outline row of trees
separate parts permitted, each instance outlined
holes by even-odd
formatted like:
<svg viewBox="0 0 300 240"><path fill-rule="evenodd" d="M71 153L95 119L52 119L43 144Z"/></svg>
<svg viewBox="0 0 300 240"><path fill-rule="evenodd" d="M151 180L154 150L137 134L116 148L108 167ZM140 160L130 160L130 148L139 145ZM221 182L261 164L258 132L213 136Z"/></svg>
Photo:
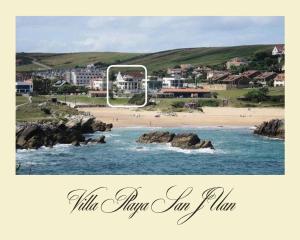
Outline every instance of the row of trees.
<svg viewBox="0 0 300 240"><path fill-rule="evenodd" d="M59 87L55 86L53 86L56 81L48 79L44 79L34 78L33 81L33 86L34 94L42 95L57 94L62 94L81 93L87 93L88 91L88 89L86 87L82 86L77 86L69 84L65 84L65 85Z"/></svg>

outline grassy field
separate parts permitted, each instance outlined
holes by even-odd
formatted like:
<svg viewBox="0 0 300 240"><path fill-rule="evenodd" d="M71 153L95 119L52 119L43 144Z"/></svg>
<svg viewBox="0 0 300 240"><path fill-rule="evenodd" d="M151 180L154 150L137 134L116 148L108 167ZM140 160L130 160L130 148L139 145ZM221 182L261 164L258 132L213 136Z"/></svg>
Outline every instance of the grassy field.
<svg viewBox="0 0 300 240"><path fill-rule="evenodd" d="M151 110L167 112L172 111L189 111L189 109L183 108L178 108L174 107L174 103L179 102L187 103L200 101L202 106L222 106L223 99L229 99L229 106L236 107L284 107L284 103L265 102L259 103L255 103L238 100L237 98L245 95L245 94L252 89L231 89L233 90L219 91L215 91L219 94L217 99L207 99L185 98L161 98L155 99L156 105L149 105L143 109L152 111ZM21 106L16 110L16 121L33 121L45 119L52 119L53 115L78 114L77 110L64 105L50 104L51 111L50 115L42 111L42 107L38 105L45 102L51 98L51 96L34 96L32 99L32 103ZM75 103L75 98L77 104L84 103L106 105L106 98L102 98L90 97L86 95L80 95L76 96L72 95L68 96L58 95L56 97L63 102L66 97L66 101ZM284 88L277 87L279 88L269 88L269 92L268 95L273 96L284 96ZM128 99L121 98L119 99L110 100L112 105L128 105ZM17 105L27 102L27 98L22 96L17 96L16 101Z"/></svg>
<svg viewBox="0 0 300 240"><path fill-rule="evenodd" d="M218 99L228 99L229 101L229 106L238 107L282 107L285 105L281 103L268 102L268 101L260 103L255 103L238 100L237 98L244 96L247 92L248 92L253 89L251 88L246 88L242 89L234 89L223 91L214 91L218 93ZM268 96L284 96L285 94L284 89L285 88L281 87L272 88L269 88Z"/></svg>
<svg viewBox="0 0 300 240"><path fill-rule="evenodd" d="M100 61L107 64L117 63L128 64L140 64L145 65L150 73L155 70L165 69L180 64L189 63L197 65L214 65L226 62L228 60L234 57L243 57L247 58L259 51L271 51L274 45L252 45L248 46L220 47L191 48L183 49L177 49L152 53L143 54L139 53L98 52L73 53L59 54L37 53L26 53L26 56L34 59L39 62L54 68L66 68L73 67L80 64L81 66ZM22 71L37 70L42 67L30 63L29 65L17 66L17 71Z"/></svg>
<svg viewBox="0 0 300 240"><path fill-rule="evenodd" d="M97 105L98 104L102 105L106 105L106 98L92 97L90 97L86 95L81 95L77 96L73 95L65 95L67 96L61 95L57 95L59 96L56 96L59 100L65 102L63 101L71 102L75 104L75 102L78 104L82 103L89 104L93 104ZM126 98L119 98L117 99L110 99L110 103L115 105L124 104L122 105L128 104L128 99Z"/></svg>
<svg viewBox="0 0 300 240"><path fill-rule="evenodd" d="M211 102L206 100L211 100L217 102L222 107L222 100L227 99L229 100L229 106L238 107L284 107L283 103L266 102L260 103L255 103L244 101L238 100L238 98L243 96L249 91L253 88L247 88L243 89L234 89L223 91L216 91L218 95L217 99L200 99L205 105L211 106ZM186 102L191 102L198 101L199 99L191 98L175 98L177 99L171 98L165 98L159 99L159 97L156 101L156 106L149 106L145 109L152 110L172 110L172 103L180 101ZM89 97L85 95L77 96L66 96L66 101L75 103L75 98L77 104L81 103L96 104L106 105L106 98ZM280 87L275 88L269 88L269 92L268 95L273 96L284 96L284 88ZM111 104L117 105L121 104L125 105L128 104L128 99L118 99L110 100ZM57 96L61 101L65 101L65 96Z"/></svg>
<svg viewBox="0 0 300 240"><path fill-rule="evenodd" d="M18 105L26 103L29 101L28 98L29 97L21 96L16 96L16 105Z"/></svg>
<svg viewBox="0 0 300 240"><path fill-rule="evenodd" d="M63 116L67 114L78 114L78 110L69 107L64 105L60 105L51 103L47 103L46 107L50 109L51 109L51 114L47 114L42 110L42 106L39 106L40 103L44 103L46 101L51 97L47 96L35 96L37 97L32 97L32 103L21 106L17 108L16 113L16 121L19 122L35 121L42 120L50 120L56 118L56 116Z"/></svg>

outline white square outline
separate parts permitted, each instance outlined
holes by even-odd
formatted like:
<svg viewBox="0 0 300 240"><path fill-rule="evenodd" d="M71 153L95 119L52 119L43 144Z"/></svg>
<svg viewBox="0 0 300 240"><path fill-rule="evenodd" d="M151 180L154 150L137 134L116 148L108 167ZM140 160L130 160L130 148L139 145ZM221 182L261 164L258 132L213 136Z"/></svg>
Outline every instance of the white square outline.
<svg viewBox="0 0 300 240"><path fill-rule="evenodd" d="M147 76L147 70L145 66L143 65L110 65L107 69L106 79L107 85L107 92L106 96L107 104L109 107L116 108L137 108L144 107L146 106L148 97L147 96L148 83ZM132 67L133 68L140 67L144 69L145 71L145 101L143 105L111 105L109 101L109 72L110 68L114 68L112 67L124 68L128 68Z"/></svg>

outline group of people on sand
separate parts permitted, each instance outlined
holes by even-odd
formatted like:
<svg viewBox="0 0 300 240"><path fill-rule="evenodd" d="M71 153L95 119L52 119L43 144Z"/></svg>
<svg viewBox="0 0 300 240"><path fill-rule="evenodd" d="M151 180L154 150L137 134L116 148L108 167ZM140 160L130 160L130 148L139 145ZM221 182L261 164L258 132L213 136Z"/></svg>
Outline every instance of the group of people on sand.
<svg viewBox="0 0 300 240"><path fill-rule="evenodd" d="M142 117L141 116L140 114L135 114L134 112L133 117L138 118Z"/></svg>

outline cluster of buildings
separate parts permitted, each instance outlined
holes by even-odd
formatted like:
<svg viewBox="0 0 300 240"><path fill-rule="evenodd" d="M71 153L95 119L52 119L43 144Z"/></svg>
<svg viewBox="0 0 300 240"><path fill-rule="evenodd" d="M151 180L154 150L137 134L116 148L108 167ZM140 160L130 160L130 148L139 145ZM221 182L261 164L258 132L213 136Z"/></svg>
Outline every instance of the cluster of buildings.
<svg viewBox="0 0 300 240"><path fill-rule="evenodd" d="M167 76L163 77L153 76L149 76L145 79L144 73L139 71L123 72L116 73L114 77L114 81L110 81L108 86L118 95L126 94L127 95L138 93L145 90L146 81L148 85L148 91L153 94L169 97L173 96L178 97L205 97L209 96L211 91L216 90L224 90L232 88L261 87L261 86L272 85L275 87L285 85L285 78L284 71L280 73L253 70L249 70L238 74L232 74L230 70L233 66L238 67L248 65L248 62L238 57L236 57L226 62L226 70L215 70L206 66L194 66L191 64L182 64L175 67L167 69ZM92 63L83 68L48 70L24 74L18 73L16 86L17 92L24 93L29 93L33 91L32 82L32 78L37 77L47 79L54 79L59 80L56 84L57 87L65 84L71 84L80 86L84 86L90 89L90 95L97 96L105 96L107 90L106 73L106 69L97 68ZM272 55L277 56L280 60L285 53L284 45L276 45L272 51ZM201 78L200 84L193 80Z"/></svg>
<svg viewBox="0 0 300 240"><path fill-rule="evenodd" d="M285 73L279 73L264 71L253 70L249 70L239 74L231 74L227 71L212 71L208 73L207 77L208 83L214 85L218 84L226 89L234 88L235 87L239 88L254 87L260 87L273 85L274 87L285 86Z"/></svg>

